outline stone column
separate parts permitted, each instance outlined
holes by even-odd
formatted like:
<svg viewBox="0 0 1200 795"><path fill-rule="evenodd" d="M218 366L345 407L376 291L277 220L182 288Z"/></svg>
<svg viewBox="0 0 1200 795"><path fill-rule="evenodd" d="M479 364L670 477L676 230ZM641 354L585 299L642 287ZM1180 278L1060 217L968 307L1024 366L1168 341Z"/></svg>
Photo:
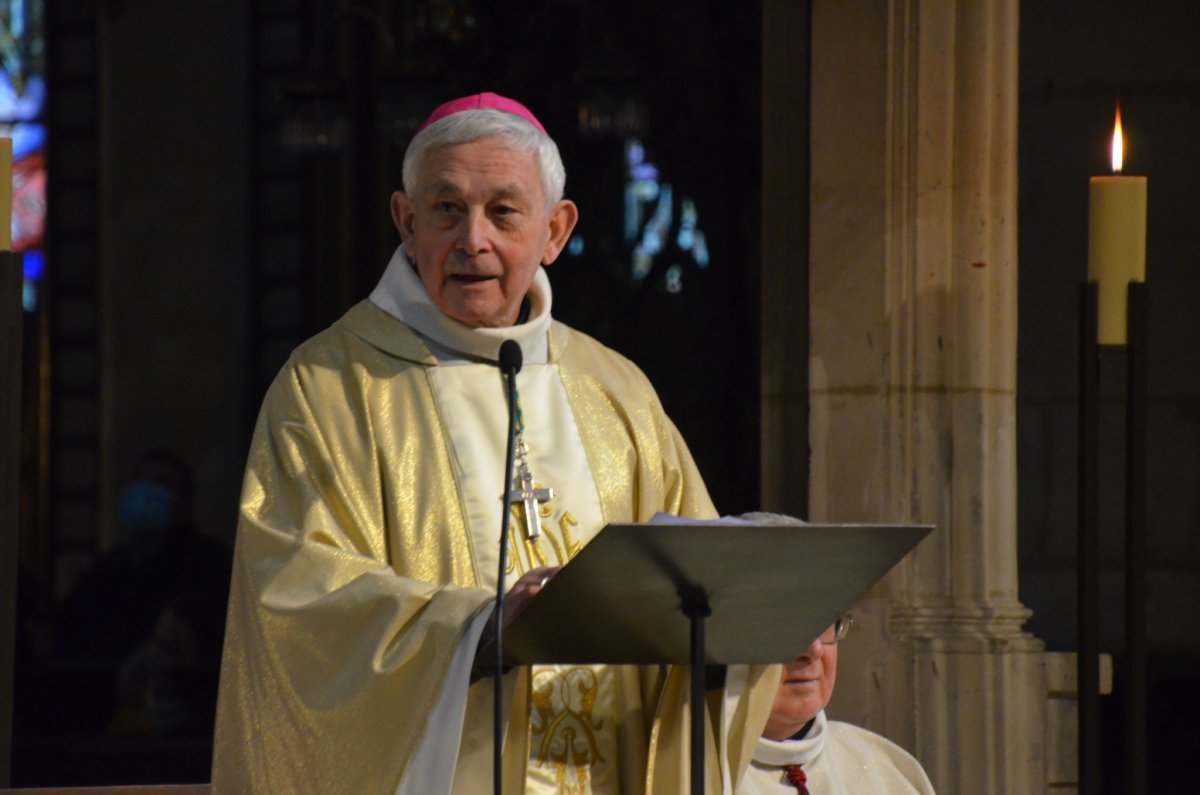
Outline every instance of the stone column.
<svg viewBox="0 0 1200 795"><path fill-rule="evenodd" d="M811 519L815 521L904 521L936 524L936 531L858 606L859 630L845 645L831 715L877 730L915 752L941 793L1045 792L1045 677L1041 642L1020 629L1029 615L1016 596L1016 215L1017 0L813 2L812 11L810 295Z"/></svg>

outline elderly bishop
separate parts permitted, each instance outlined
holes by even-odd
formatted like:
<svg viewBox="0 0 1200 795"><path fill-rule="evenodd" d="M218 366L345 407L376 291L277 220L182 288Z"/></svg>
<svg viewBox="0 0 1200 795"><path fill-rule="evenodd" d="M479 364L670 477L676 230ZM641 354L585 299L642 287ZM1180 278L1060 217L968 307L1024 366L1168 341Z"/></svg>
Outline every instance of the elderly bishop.
<svg viewBox="0 0 1200 795"><path fill-rule="evenodd" d="M630 361L552 318L552 291L545 270L563 250L578 218L575 204L563 198L565 174L555 143L526 106L495 94L478 94L441 105L416 134L403 159L402 190L391 197L391 212L402 241L372 295L294 352L268 391L257 423L244 482L220 688L213 768L213 789L220 793L482 793L491 790L493 680L475 675L476 651L493 608L502 510L514 511L505 619L536 593L546 576L569 561L607 522L644 522L659 510L696 518L716 515L693 460L646 378ZM504 792L606 794L686 792L687 675L673 666L520 666L505 674ZM730 669L725 690L710 697L709 792L728 791L746 768L770 709L779 669ZM501 341L512 339L523 349L518 398L522 420L517 483L503 483L508 407L495 361Z"/></svg>

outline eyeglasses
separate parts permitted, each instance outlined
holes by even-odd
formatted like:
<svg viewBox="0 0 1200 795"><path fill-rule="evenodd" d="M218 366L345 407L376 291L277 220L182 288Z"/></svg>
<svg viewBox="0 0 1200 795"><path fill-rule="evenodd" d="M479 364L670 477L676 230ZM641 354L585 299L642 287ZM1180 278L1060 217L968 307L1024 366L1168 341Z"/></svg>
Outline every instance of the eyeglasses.
<svg viewBox="0 0 1200 795"><path fill-rule="evenodd" d="M818 638L824 645L832 645L836 644L844 639L848 633L853 622L852 615L846 614L836 619Z"/></svg>

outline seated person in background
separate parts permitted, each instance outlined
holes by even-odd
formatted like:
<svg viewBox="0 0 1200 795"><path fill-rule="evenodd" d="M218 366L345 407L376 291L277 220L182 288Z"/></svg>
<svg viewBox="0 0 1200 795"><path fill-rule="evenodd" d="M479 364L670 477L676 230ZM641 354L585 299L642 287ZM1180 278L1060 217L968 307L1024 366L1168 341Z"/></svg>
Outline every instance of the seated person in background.
<svg viewBox="0 0 1200 795"><path fill-rule="evenodd" d="M108 734L150 736L207 736L212 732L216 690L232 561L229 550L220 542L200 532L191 517L193 486L191 470L183 460L165 450L151 450L138 456L119 498L119 539L81 577L60 610L56 639L61 659L108 681L89 693L97 703L80 707L92 721L104 721Z"/></svg>
<svg viewBox="0 0 1200 795"><path fill-rule="evenodd" d="M933 794L932 784L917 760L899 746L881 736L851 724L827 720L824 710L832 695L837 673L838 642L843 639L852 622L848 615L837 620L793 662L785 666L770 717L755 750L752 763L737 788L736 795L783 795L799 793L806 795L891 795L902 793Z"/></svg>

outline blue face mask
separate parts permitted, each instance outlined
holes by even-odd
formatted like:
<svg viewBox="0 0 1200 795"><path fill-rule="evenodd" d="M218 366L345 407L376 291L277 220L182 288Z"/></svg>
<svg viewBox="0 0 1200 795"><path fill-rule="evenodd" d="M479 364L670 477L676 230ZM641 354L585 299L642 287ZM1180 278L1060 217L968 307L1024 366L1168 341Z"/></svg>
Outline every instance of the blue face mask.
<svg viewBox="0 0 1200 795"><path fill-rule="evenodd" d="M171 521L173 495L170 489L160 484L147 480L139 480L129 485L121 495L119 514L122 525L127 528L132 537L142 537L159 533L169 528Z"/></svg>

